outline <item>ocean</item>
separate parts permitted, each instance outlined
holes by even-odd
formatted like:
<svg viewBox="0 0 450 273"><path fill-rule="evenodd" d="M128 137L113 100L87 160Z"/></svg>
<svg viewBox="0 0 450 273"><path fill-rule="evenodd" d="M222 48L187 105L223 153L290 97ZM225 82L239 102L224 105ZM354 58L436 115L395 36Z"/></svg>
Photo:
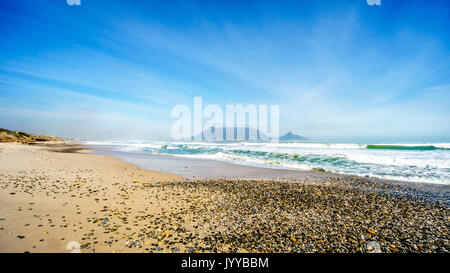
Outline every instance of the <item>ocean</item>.
<svg viewBox="0 0 450 273"><path fill-rule="evenodd" d="M354 143L324 142L274 143L239 142L227 143L188 142L104 141L84 141L85 144L99 146L113 151L130 152L144 154L158 154L189 158L209 159L228 162L237 164L264 167L300 170L310 170L314 168L321 168L327 171L338 173L415 182L421 182L445 184L450 184L450 143Z"/></svg>

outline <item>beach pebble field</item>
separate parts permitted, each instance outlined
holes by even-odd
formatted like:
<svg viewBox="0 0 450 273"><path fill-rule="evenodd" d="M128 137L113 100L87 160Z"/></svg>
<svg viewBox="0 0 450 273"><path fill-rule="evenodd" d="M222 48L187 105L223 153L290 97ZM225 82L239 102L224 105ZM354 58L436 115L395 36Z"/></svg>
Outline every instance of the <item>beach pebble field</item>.
<svg viewBox="0 0 450 273"><path fill-rule="evenodd" d="M248 179L242 178L189 180L178 176L141 169L112 157L93 155L71 146L39 146L19 144L0 144L0 252L238 252L383 252L391 253L414 252L449 252L449 186L411 187L370 178L334 175L330 176L315 175L278 179Z"/></svg>

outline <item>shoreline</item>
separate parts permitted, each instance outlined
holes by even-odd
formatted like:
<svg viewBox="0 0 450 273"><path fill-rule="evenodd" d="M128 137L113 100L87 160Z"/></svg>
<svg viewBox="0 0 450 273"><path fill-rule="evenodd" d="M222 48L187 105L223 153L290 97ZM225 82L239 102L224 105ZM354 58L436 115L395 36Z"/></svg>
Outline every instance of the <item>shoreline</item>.
<svg viewBox="0 0 450 273"><path fill-rule="evenodd" d="M105 155L117 158L141 168L175 174L183 177L189 180L202 179L275 179L319 181L322 179L358 179L372 183L383 184L397 186L407 191L416 191L424 193L428 198L446 200L450 195L450 185L438 183L420 182L401 180L396 180L373 177L369 177L312 170L299 170L258 166L250 166L209 159L202 159L182 157L167 155L149 154L130 152L113 151L98 146L80 144L88 149L92 149L93 154Z"/></svg>
<svg viewBox="0 0 450 273"><path fill-rule="evenodd" d="M208 160L240 166L277 170L273 172L286 176L279 169L289 172L317 170L346 175L356 175L362 177L374 177L379 179L436 184L450 185L448 173L448 151L444 151L449 144L432 143L439 146L436 151L422 150L423 147L435 147L433 146L421 146L433 144L383 144L396 149L367 149L368 144L341 143L337 144L327 143L232 143L172 142L132 141L86 141L82 144L90 145L100 150L111 151L107 154L119 157L132 159L134 164L145 167L143 156L154 156L158 155L178 161L187 160L208 162ZM200 171L201 177L208 177L199 170L193 170L193 174ZM229 175L223 173L213 174L224 177ZM244 172L245 176L249 175Z"/></svg>
<svg viewBox="0 0 450 273"><path fill-rule="evenodd" d="M87 230L85 216L91 217L89 224L107 203L122 201L127 192L122 192L121 185L143 180L150 183L182 180L179 176L139 168L117 158L93 154L86 150L75 148L79 145L69 142L47 142L34 145L27 145L15 143L0 143L0 180L1 184L0 199L0 252L68 252L67 244L73 241L82 244L82 238L89 238L88 234L95 230L95 226ZM142 202L142 194L137 194L135 202Z"/></svg>
<svg viewBox="0 0 450 273"><path fill-rule="evenodd" d="M242 177L186 179L180 176L141 168L118 158L92 153L73 143L47 143L36 145L12 144L0 144L0 252L70 252L74 243L80 252L316 252L450 252L448 228L450 192L449 187L435 184L416 186L420 183L382 181L377 179L316 172L303 172L297 176L252 178ZM203 169L211 169L211 163L202 162Z"/></svg>

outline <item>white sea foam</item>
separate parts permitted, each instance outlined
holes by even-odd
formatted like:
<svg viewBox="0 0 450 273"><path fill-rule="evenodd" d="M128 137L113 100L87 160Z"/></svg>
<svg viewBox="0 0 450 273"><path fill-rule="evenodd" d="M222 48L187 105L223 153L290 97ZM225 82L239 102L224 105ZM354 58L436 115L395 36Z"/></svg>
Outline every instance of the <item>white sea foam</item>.
<svg viewBox="0 0 450 273"><path fill-rule="evenodd" d="M409 181L450 184L450 149L450 143L394 143L376 144L393 146L412 147L432 146L440 149L430 150L396 149L367 149L367 144L345 143L314 143L310 142L294 143L263 143L241 142L237 143L189 142L163 142L127 141L87 141L86 144L98 146L104 146L110 149L127 152L137 152L159 154L165 154L182 157L207 159L231 162L237 164L268 167L307 170L316 167L324 168L326 170L344 174L367 175L383 178Z"/></svg>

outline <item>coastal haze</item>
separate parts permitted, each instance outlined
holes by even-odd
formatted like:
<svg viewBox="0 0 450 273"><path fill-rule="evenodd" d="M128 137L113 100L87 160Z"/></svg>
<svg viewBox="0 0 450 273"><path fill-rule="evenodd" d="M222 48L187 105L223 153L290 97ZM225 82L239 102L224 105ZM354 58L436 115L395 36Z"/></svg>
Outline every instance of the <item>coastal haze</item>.
<svg viewBox="0 0 450 273"><path fill-rule="evenodd" d="M450 7L449 1L282 1L246 1L237 3L226 1L160 1L18 1L0 0L0 189L0 252L32 252L269 253L273 252L408 253L449 253L450 249L448 224L450 199Z"/></svg>

